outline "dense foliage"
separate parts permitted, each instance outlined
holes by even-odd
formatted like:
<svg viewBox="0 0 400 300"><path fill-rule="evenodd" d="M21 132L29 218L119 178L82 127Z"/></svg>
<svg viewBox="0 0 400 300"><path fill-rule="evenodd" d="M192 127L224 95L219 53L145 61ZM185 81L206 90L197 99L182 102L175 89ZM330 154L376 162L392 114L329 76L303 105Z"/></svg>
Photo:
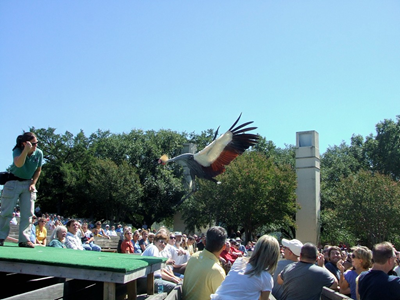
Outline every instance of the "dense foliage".
<svg viewBox="0 0 400 300"><path fill-rule="evenodd" d="M216 178L222 183L217 185L210 181L201 181L201 187L191 200L186 202L183 209L186 223L193 231L195 226L205 226L215 221L226 228L244 231L247 241L260 228L266 225L277 224L282 228L290 226L295 226L293 217L296 211L296 176L294 170L288 165L277 166L271 158L267 158L261 153L254 151L243 154L232 162L227 168L226 172Z"/></svg>
<svg viewBox="0 0 400 300"><path fill-rule="evenodd" d="M343 143L338 146L330 147L322 157L321 164L321 185L322 233L321 238L323 243L337 244L343 242L353 245L359 243L372 247L373 243L388 240L400 246L398 235L395 230L400 214L400 195L399 190L400 168L400 117L397 117L397 122L390 120L384 120L376 125L376 135L370 135L364 138L358 135L352 136L350 146Z"/></svg>

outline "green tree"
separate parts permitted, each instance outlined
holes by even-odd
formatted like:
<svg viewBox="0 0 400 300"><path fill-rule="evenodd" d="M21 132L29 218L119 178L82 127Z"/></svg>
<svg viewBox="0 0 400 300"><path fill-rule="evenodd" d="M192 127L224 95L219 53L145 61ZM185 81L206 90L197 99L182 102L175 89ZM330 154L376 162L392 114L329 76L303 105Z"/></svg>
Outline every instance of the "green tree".
<svg viewBox="0 0 400 300"><path fill-rule="evenodd" d="M395 180L400 180L400 116L397 116L397 122L386 119L376 125L376 131L377 133L375 137L371 135L366 138L365 146L365 150L369 159L369 163L374 171L378 171L384 174L390 175Z"/></svg>
<svg viewBox="0 0 400 300"><path fill-rule="evenodd" d="M114 218L118 221L130 222L137 227L141 226L144 221L148 224L161 221L175 212L174 206L181 198L185 192L180 175L182 170L173 166L167 169L160 167L157 162L162 153L176 155L180 153L183 144L187 142L186 135L166 130L144 132L140 130L133 130L127 134L113 134L108 131L98 131L87 138L82 131L76 137L67 131L64 135L56 134L54 128L35 130L41 143L46 163L43 167L43 174L41 180L39 204L43 210L71 216L91 217L97 219Z"/></svg>
<svg viewBox="0 0 400 300"><path fill-rule="evenodd" d="M331 225L329 229L331 236L342 236L343 227L351 238L358 240L363 244L372 247L376 243L384 241L391 241L399 245L399 241L397 229L397 225L400 221L400 187L399 183L392 180L390 176L364 171L358 173L342 179L337 186L336 192L332 199L336 209L332 211L331 218ZM341 240L335 240L332 242L338 242Z"/></svg>
<svg viewBox="0 0 400 300"><path fill-rule="evenodd" d="M87 195L87 201L90 205L92 214L99 219L125 221L137 219L135 216L137 212L136 208L143 193L141 184L135 168L124 161L120 165L116 165L112 160L102 160L98 159L90 166L87 180L89 191Z"/></svg>
<svg viewBox="0 0 400 300"><path fill-rule="evenodd" d="M220 185L206 181L200 181L200 188L191 201L185 203L183 209L185 221L191 229L215 222L228 228L243 228L247 239L259 228L267 224L280 224L281 226L294 225L293 215L297 207L295 201L296 175L289 165L277 167L272 159L268 159L262 154L252 150L240 156L228 166L226 172L219 176Z"/></svg>

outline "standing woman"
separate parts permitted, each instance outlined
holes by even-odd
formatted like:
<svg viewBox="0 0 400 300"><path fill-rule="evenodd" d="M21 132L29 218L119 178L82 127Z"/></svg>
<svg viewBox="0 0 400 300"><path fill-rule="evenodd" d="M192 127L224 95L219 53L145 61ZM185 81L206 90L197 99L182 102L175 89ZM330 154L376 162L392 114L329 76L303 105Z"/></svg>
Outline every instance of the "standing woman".
<svg viewBox="0 0 400 300"><path fill-rule="evenodd" d="M30 234L31 218L34 214L34 203L36 199L36 184L40 175L43 158L43 152L37 148L38 142L36 135L30 132L25 132L24 134L17 137L16 145L13 149L13 163L10 168L11 175L9 180L5 183L1 199L0 232L0 246L3 246L5 240L8 235L10 227L10 222L13 210L19 198L20 211L21 213L20 219L19 234L19 247L25 247L34 248L34 244L29 240Z"/></svg>
<svg viewBox="0 0 400 300"><path fill-rule="evenodd" d="M250 259L243 257L236 259L227 276L215 293L211 295L211 299L216 300L230 299L268 300L273 287L273 278L271 275L275 271L278 261L280 253L280 249L278 241L273 236L265 235L258 240L253 253Z"/></svg>

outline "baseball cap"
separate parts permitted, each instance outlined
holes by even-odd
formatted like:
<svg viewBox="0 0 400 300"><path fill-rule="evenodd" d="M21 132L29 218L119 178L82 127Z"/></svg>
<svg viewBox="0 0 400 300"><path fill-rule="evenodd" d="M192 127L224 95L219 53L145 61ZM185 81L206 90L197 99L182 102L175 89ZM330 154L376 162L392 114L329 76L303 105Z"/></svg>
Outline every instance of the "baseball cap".
<svg viewBox="0 0 400 300"><path fill-rule="evenodd" d="M303 245L299 240L295 239L290 240L284 239L282 239L282 245L290 249L296 256L300 256L301 249Z"/></svg>

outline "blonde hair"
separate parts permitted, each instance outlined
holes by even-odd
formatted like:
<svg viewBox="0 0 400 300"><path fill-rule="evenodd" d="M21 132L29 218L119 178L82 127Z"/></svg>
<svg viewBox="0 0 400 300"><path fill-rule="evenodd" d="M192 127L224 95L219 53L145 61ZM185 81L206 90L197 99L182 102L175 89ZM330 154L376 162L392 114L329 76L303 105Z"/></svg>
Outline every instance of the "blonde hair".
<svg viewBox="0 0 400 300"><path fill-rule="evenodd" d="M280 253L280 249L279 244L276 238L268 235L264 235L260 237L256 244L252 255L248 262L252 267L252 268L244 273L250 276L258 276L264 271L268 271L271 275L275 271L279 258Z"/></svg>
<svg viewBox="0 0 400 300"><path fill-rule="evenodd" d="M362 266L364 269L368 269L371 268L372 264L372 251L368 248L364 246L358 246L351 248L351 249L356 258L358 258L362 260Z"/></svg>

